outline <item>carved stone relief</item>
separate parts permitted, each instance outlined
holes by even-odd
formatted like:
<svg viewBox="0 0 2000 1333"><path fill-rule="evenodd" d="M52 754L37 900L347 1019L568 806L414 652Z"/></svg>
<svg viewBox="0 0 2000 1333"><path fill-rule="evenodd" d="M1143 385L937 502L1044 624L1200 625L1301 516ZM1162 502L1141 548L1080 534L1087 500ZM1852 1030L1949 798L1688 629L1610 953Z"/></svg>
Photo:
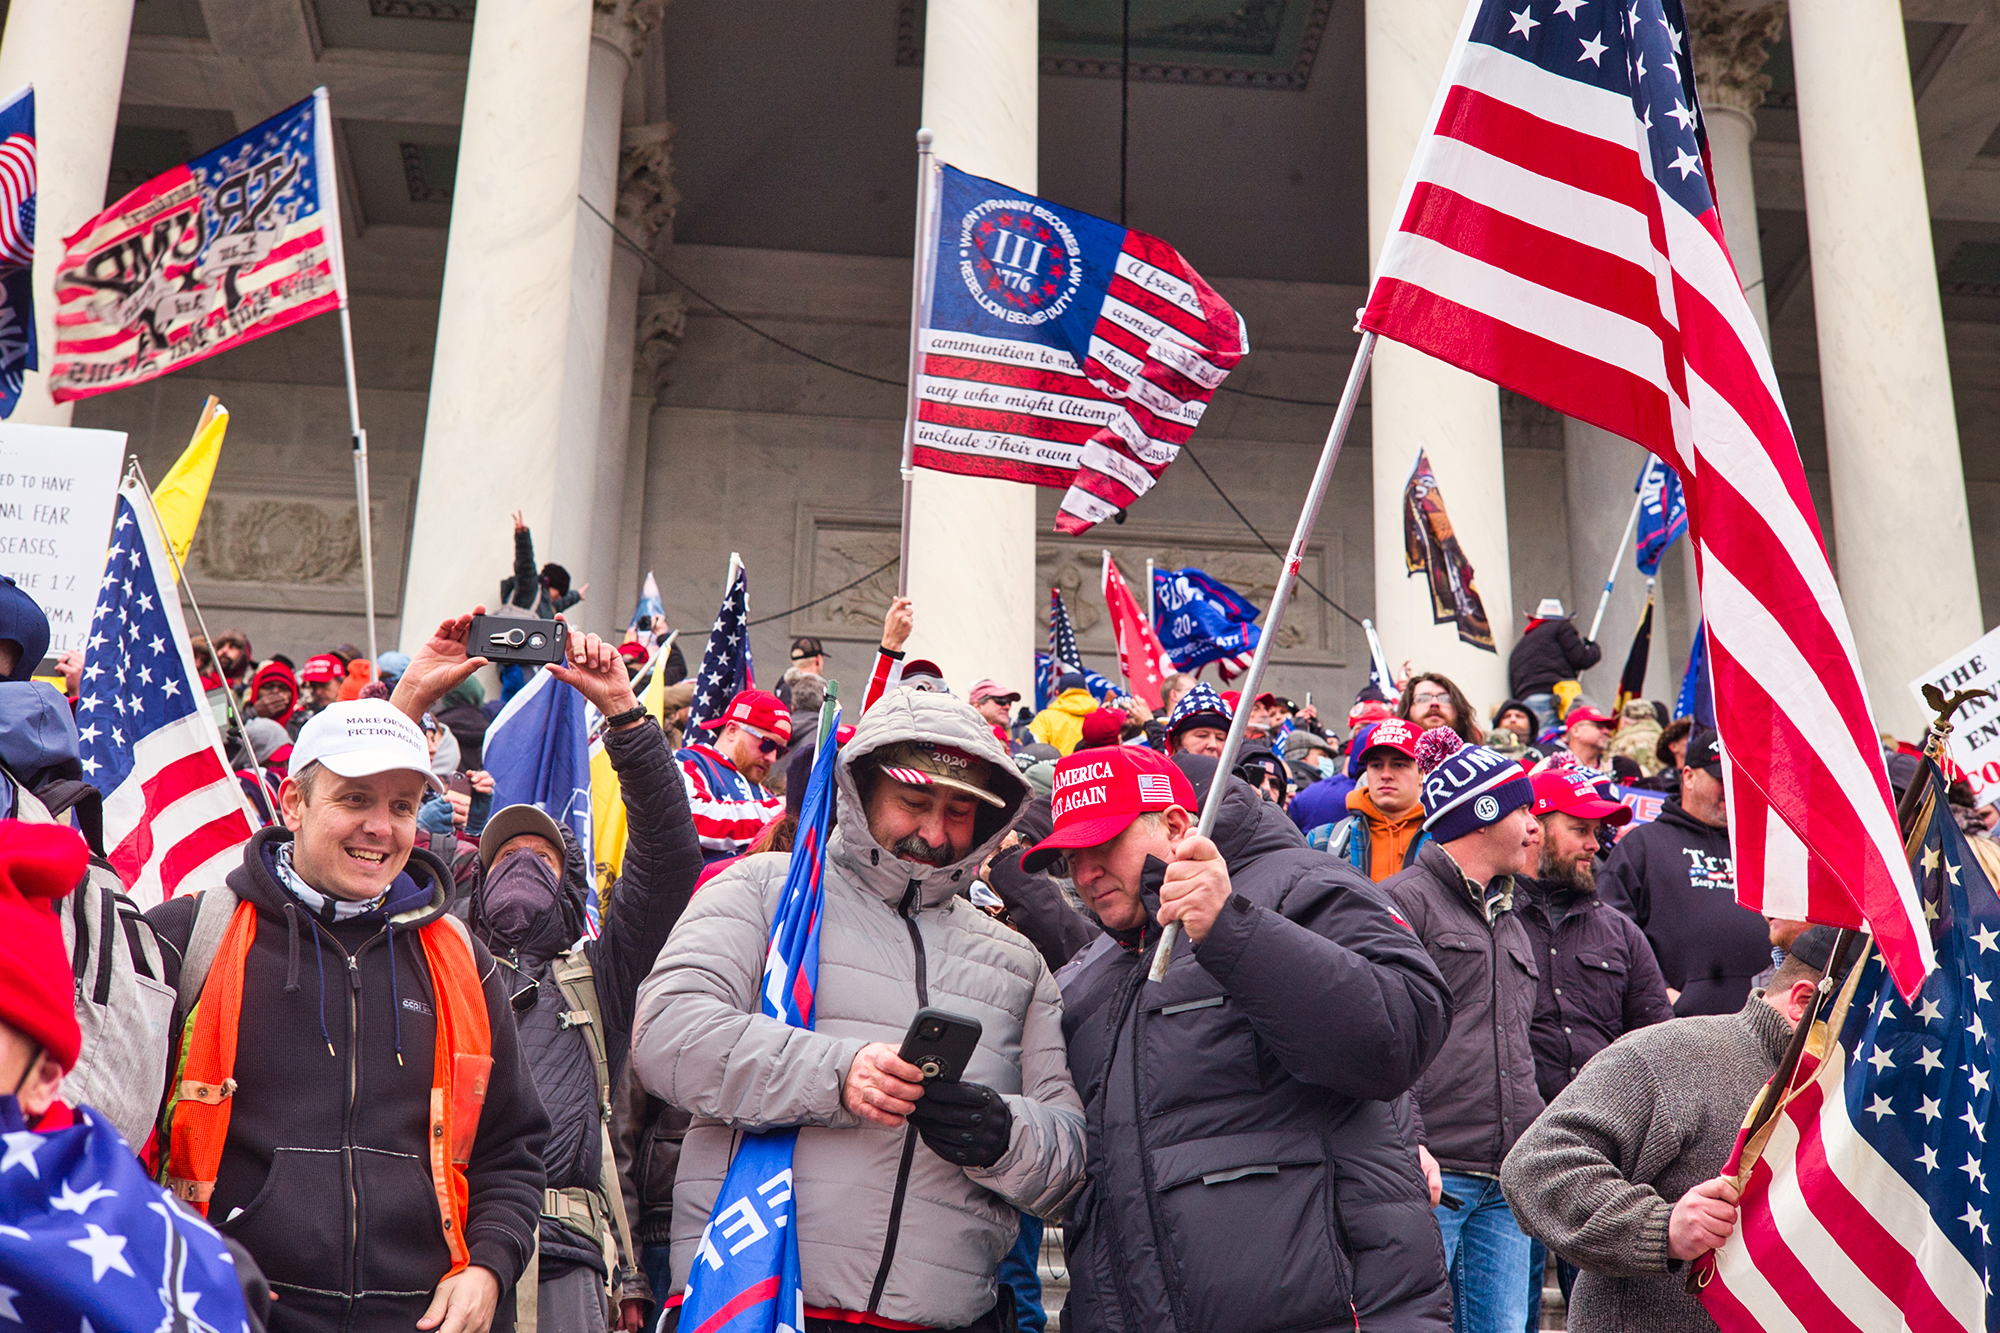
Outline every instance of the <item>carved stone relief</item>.
<svg viewBox="0 0 2000 1333"><path fill-rule="evenodd" d="M313 477L283 488L248 484L239 489L222 482L209 494L188 560L189 573L203 602L239 608L306 610L359 610L362 602L362 572L358 512L351 490L343 495L337 479ZM396 614L408 521L410 484L407 478L377 476L370 481L374 495L370 513L374 546L378 613Z"/></svg>
<svg viewBox="0 0 2000 1333"><path fill-rule="evenodd" d="M1761 105L1773 81L1763 70L1769 56L1769 43L1777 39L1783 29L1787 7L1782 3L1747 3L1743 0L1691 0L1687 7L1695 77L1707 110L1733 109L1747 115Z"/></svg>
<svg viewBox="0 0 2000 1333"><path fill-rule="evenodd" d="M648 37L663 15L668 0L593 0L593 36L618 45L635 61L642 55Z"/></svg>

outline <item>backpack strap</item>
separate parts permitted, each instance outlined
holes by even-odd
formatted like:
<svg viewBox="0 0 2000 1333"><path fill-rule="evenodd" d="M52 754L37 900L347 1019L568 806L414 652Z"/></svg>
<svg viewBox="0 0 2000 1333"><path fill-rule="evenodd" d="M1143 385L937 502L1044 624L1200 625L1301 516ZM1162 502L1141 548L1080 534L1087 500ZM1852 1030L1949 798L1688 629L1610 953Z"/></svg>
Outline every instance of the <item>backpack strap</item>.
<svg viewBox="0 0 2000 1333"><path fill-rule="evenodd" d="M197 895L194 919L187 947L184 952L177 989L177 1012L184 1017L199 999L209 971L239 901L234 891L224 885L206 890Z"/></svg>
<svg viewBox="0 0 2000 1333"><path fill-rule="evenodd" d="M632 1243L622 1187L616 1175L615 1154L608 1127L611 1119L609 1059L593 965L581 945L557 962L552 975L569 1008L558 1018L561 1028L582 1027L594 1060L600 1123L602 1168L600 1186L615 1225L620 1258L627 1268L637 1270L637 1253Z"/></svg>

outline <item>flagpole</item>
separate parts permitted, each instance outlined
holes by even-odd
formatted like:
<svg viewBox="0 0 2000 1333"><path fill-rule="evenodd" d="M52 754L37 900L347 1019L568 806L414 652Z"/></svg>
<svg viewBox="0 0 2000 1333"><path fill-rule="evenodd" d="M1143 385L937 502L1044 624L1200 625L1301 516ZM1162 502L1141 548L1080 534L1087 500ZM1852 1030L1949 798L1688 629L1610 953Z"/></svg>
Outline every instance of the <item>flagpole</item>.
<svg viewBox="0 0 2000 1333"><path fill-rule="evenodd" d="M1255 699L1298 575L1305 551L1349 427L1378 337L1373 330L1363 332L1355 357L1269 605L1259 643L1241 686L1241 699ZM1250 708L1242 707L1235 710L1196 829L1197 836L1211 837L1217 821L1229 776L1245 738ZM1178 920L1166 923L1157 942L1148 980L1163 980L1180 930Z"/></svg>
<svg viewBox="0 0 2000 1333"><path fill-rule="evenodd" d="M906 416L901 455L902 506L897 597L907 596L909 587L915 441L922 356L921 334L934 272L936 251L935 216L936 170L933 133L921 127L916 135L919 163L910 335L907 374Z"/></svg>
<svg viewBox="0 0 2000 1333"><path fill-rule="evenodd" d="M1618 572L1626 551L1631 545L1645 497L1644 483L1657 461L1649 457L1646 470L1642 475L1639 489L1601 592L1601 596L1586 639L1591 642L1595 642L1610 599Z"/></svg>
<svg viewBox="0 0 2000 1333"><path fill-rule="evenodd" d="M1100 579L1100 591L1106 594L1107 612L1111 609L1109 605L1108 589L1110 580L1111 556L1108 548L1101 548L1103 562ZM1118 654L1121 675L1124 680L1127 694L1131 694L1133 689L1125 654L1121 646ZM1117 624L1114 616L1112 627L1115 641L1118 637Z"/></svg>
<svg viewBox="0 0 2000 1333"><path fill-rule="evenodd" d="M1383 647L1372 619L1363 618L1361 622L1372 662L1384 690L1393 689L1393 679L1389 672Z"/></svg>

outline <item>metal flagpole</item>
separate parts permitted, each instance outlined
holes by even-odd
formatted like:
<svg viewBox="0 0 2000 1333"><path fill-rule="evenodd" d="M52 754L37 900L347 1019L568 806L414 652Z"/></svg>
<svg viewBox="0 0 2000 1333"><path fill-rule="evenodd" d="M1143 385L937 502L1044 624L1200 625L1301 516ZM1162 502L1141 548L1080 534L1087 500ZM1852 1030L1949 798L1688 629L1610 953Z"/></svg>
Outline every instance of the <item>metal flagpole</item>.
<svg viewBox="0 0 2000 1333"><path fill-rule="evenodd" d="M1365 617L1361 622L1372 660L1384 690L1393 688L1393 679L1389 673L1384 650L1377 631L1371 619Z"/></svg>
<svg viewBox="0 0 2000 1333"><path fill-rule="evenodd" d="M1646 470L1642 475L1640 487L1602 590L1599 603L1586 639L1592 642L1596 640L1620 566L1633 539L1645 495L1644 481L1658 461L1649 457Z"/></svg>
<svg viewBox="0 0 2000 1333"><path fill-rule="evenodd" d="M934 273L936 250L936 211L937 173L932 131L921 127L916 134L919 164L910 338L907 377L906 418L901 455L902 509L897 596L907 596L909 583L915 440L922 355L921 335Z"/></svg>
<svg viewBox="0 0 2000 1333"><path fill-rule="evenodd" d="M1100 578L1100 590L1107 590L1110 578L1111 556L1108 548L1101 548L1103 563ZM1125 654L1121 651L1119 655L1121 674L1125 682L1127 695L1133 691L1132 683L1125 659ZM1117 627L1114 619L1113 626L1114 640L1117 636ZM1109 600L1107 595L1107 612L1109 608Z"/></svg>
<svg viewBox="0 0 2000 1333"><path fill-rule="evenodd" d="M1298 579L1303 556L1358 401L1378 335L1369 330L1363 334L1318 463L1315 475L1278 577L1255 654L1242 683L1240 699L1255 699L1294 586ZM1235 711L1196 830L1198 836L1211 837L1221 807L1228 778L1245 739L1249 710L1246 706ZM1164 978L1179 932L1177 920L1163 927L1149 973L1149 980L1158 981Z"/></svg>

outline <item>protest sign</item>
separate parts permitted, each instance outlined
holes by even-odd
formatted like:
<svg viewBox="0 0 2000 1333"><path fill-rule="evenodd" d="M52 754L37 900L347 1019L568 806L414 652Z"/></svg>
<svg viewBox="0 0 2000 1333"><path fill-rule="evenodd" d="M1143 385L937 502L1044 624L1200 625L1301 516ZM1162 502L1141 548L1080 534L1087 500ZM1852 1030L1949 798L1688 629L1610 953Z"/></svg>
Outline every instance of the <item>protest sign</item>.
<svg viewBox="0 0 2000 1333"><path fill-rule="evenodd" d="M89 631L110 530L126 436L123 432L0 423L0 573L9 576L45 611L51 625L50 655L81 646Z"/></svg>
<svg viewBox="0 0 2000 1333"><path fill-rule="evenodd" d="M1927 716L1930 711L1922 693L1925 685L1933 685L1947 698L1961 690L1985 689L1995 696L1970 700L1953 716L1954 728L1948 753L1972 788L1976 803L1982 806L2000 798L2000 629L1995 629L1961 652L1950 656L1908 686Z"/></svg>

